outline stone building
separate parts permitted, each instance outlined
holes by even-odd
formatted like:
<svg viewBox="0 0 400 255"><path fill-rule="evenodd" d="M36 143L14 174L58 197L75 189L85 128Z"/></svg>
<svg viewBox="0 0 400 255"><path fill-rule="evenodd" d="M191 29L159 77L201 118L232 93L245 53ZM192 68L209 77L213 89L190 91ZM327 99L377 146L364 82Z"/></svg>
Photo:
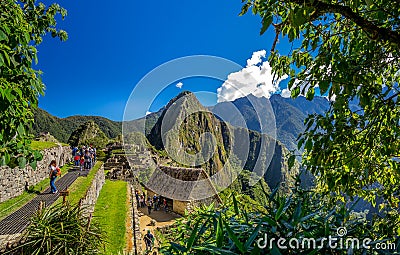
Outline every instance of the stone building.
<svg viewBox="0 0 400 255"><path fill-rule="evenodd" d="M217 192L208 175L202 168L188 168L164 166L159 166L153 173L149 180L145 185L148 197L153 197L155 194L160 195L168 199L170 208L172 204L172 211L179 214L183 215L186 209L189 213L193 208L202 205L209 205L213 203L217 206L222 203L221 199L218 195Z"/></svg>

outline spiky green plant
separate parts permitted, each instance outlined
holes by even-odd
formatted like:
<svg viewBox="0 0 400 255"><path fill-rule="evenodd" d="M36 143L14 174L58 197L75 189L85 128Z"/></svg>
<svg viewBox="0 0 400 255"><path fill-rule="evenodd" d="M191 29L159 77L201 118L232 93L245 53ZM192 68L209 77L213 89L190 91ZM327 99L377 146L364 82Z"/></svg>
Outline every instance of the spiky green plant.
<svg viewBox="0 0 400 255"><path fill-rule="evenodd" d="M367 221L363 213L353 213L351 206L342 203L330 207L325 198L312 191L301 189L297 182L291 193L287 194L278 193L276 188L270 195L268 203L261 205L245 196L232 194L230 198L221 206L217 208L213 206L198 208L192 213L180 219L164 235L164 242L161 249L163 254L265 254L384 254L398 254L399 250L375 250L362 247L355 249L349 249L345 246L336 248L327 245L327 241L322 247L305 246L293 249L285 243L288 248L279 247L278 242L280 238L299 240L301 243L310 239L316 240L320 246L322 238L338 238L338 243L341 237L338 233L338 228L346 228L347 232L343 239L350 238L357 238L361 240L368 238L378 242L384 242L397 243L398 248L399 237L392 235L388 235L390 229L394 229L396 224L395 216ZM269 241L275 239L271 247L267 241L266 247L262 247L266 235Z"/></svg>
<svg viewBox="0 0 400 255"><path fill-rule="evenodd" d="M67 204L46 208L40 211L31 219L31 223L24 235L24 243L8 252L9 254L32 255L75 255L97 254L103 250L105 239L103 231L91 219L91 215L87 216L83 214L83 209L78 205L71 205Z"/></svg>

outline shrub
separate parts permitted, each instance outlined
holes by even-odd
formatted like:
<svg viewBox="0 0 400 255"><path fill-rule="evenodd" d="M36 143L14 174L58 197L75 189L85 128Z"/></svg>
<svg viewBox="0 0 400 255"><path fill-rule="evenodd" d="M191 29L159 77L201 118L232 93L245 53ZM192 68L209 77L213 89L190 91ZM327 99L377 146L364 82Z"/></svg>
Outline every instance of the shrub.
<svg viewBox="0 0 400 255"><path fill-rule="evenodd" d="M92 222L90 217L86 217L79 205L71 205L67 203L64 205L59 205L47 208L40 211L31 219L31 223L26 232L23 239L25 242L7 253L12 254L26 255L35 254L39 255L44 254L61 255L80 254L84 255L89 254L96 254L100 252L104 246L105 238L103 232L96 223Z"/></svg>

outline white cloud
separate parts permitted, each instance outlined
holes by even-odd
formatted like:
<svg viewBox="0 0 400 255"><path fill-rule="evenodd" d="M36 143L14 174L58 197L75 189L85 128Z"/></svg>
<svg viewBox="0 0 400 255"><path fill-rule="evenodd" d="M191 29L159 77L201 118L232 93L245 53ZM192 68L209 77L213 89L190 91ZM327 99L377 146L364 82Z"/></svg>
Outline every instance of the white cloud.
<svg viewBox="0 0 400 255"><path fill-rule="evenodd" d="M290 98L291 96L291 91L288 89L286 88L282 90L281 95L282 97L286 98Z"/></svg>
<svg viewBox="0 0 400 255"><path fill-rule="evenodd" d="M153 112L147 111L146 112L146 116L152 113Z"/></svg>
<svg viewBox="0 0 400 255"><path fill-rule="evenodd" d="M254 52L252 55L251 59L248 59L247 62L247 67L251 66L256 65L262 62L263 58L267 57L266 56L266 50L259 50L261 51Z"/></svg>
<svg viewBox="0 0 400 255"><path fill-rule="evenodd" d="M180 82L175 85L175 86L180 89L182 88L183 84L184 83Z"/></svg>
<svg viewBox="0 0 400 255"><path fill-rule="evenodd" d="M286 75L280 79L274 80L271 67L268 61L263 61L266 55L265 49L260 51L254 52L251 58L247 60L247 66L239 71L229 74L227 79L221 87L217 89L218 102L229 101L252 94L257 97L264 97L269 98L274 93L280 91L279 87L279 83L288 77Z"/></svg>

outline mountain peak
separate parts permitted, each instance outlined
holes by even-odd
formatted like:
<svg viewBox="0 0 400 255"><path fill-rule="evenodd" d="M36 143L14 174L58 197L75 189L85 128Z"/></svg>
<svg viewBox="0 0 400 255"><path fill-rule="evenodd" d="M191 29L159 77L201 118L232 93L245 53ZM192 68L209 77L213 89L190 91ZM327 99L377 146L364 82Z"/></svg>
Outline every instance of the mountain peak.
<svg viewBox="0 0 400 255"><path fill-rule="evenodd" d="M188 91L184 91L180 93L177 96L170 100L168 104L167 104L165 108L168 108L173 104L178 101L184 102L182 101L192 101L200 105L200 103L197 98L192 92Z"/></svg>

